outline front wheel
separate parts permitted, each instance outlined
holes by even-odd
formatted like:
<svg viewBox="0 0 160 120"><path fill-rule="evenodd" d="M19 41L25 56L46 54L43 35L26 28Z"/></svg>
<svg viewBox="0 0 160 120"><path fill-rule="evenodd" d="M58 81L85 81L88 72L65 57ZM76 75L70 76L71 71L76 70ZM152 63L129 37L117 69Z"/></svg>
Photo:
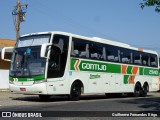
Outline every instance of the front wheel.
<svg viewBox="0 0 160 120"><path fill-rule="evenodd" d="M79 99L81 95L81 88L80 84L77 83L79 82L76 82L72 84L70 94L70 99L74 101L80 100Z"/></svg>

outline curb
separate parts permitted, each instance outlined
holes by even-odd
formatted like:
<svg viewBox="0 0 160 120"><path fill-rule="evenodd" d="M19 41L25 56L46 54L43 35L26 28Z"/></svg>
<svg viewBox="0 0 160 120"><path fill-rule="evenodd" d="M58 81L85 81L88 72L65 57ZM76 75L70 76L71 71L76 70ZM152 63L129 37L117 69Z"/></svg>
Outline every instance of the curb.
<svg viewBox="0 0 160 120"><path fill-rule="evenodd" d="M8 92L10 90L6 88L7 89L0 89L0 92Z"/></svg>

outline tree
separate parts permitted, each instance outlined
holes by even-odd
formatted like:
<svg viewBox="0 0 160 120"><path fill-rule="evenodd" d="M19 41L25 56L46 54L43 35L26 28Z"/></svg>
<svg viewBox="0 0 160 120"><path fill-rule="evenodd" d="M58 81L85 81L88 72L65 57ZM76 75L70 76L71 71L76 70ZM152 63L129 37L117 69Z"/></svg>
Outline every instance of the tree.
<svg viewBox="0 0 160 120"><path fill-rule="evenodd" d="M142 9L147 6L147 7L154 6L155 6L155 10L156 12L160 12L160 0L142 0L145 2L141 3L140 4Z"/></svg>

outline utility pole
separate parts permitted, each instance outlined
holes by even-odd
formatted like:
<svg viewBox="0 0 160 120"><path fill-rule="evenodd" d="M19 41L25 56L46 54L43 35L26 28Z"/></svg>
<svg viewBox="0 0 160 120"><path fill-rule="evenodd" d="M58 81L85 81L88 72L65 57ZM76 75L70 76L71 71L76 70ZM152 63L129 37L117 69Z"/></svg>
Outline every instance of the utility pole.
<svg viewBox="0 0 160 120"><path fill-rule="evenodd" d="M25 16L27 9L28 4L21 4L20 0L17 0L17 4L18 5L14 6L14 10L12 12L13 17L14 21L14 25L16 33L16 40L18 40L20 36L20 26L21 22L24 22L25 20Z"/></svg>

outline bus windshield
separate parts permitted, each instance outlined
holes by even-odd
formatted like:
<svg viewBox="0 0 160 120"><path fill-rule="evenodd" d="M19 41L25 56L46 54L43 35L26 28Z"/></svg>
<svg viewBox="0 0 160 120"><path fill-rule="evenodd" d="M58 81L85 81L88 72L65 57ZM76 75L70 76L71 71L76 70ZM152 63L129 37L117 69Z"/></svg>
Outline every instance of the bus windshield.
<svg viewBox="0 0 160 120"><path fill-rule="evenodd" d="M41 58L40 56L40 52L41 46L36 46L32 47L28 47L18 48L15 49L12 57L12 61L10 71L10 76L15 77L32 77L36 75L44 75L45 71L45 62L46 64L45 58Z"/></svg>
<svg viewBox="0 0 160 120"><path fill-rule="evenodd" d="M36 34L38 35L33 35L21 37L19 39L17 42L16 47L12 55L12 60L10 70L10 76L15 77L28 77L30 78L34 76L40 75L44 75L45 71L45 69L46 59L40 57L41 45L45 43L49 43L49 42L51 35L52 34Z"/></svg>
<svg viewBox="0 0 160 120"><path fill-rule="evenodd" d="M40 35L34 35L22 37L19 39L16 45L16 47L21 47L34 46L43 45L41 44L48 43L50 39L50 36L52 35L48 34L42 34Z"/></svg>

